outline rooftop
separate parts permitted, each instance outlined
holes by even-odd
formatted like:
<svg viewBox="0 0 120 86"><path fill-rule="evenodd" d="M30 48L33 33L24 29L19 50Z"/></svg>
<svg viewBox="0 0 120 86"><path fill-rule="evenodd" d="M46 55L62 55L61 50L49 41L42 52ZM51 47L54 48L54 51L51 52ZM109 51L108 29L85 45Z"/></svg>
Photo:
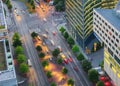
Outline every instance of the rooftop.
<svg viewBox="0 0 120 86"><path fill-rule="evenodd" d="M102 16L114 27L119 31L120 31L120 17L118 17L114 9L95 9L95 11L97 11L100 15L101 13L101 17Z"/></svg>

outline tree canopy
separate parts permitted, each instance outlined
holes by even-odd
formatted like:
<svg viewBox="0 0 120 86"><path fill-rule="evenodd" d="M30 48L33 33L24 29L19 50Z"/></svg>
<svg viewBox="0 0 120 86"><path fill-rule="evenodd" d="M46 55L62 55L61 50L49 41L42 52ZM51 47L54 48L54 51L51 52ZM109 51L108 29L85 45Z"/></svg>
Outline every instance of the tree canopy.
<svg viewBox="0 0 120 86"><path fill-rule="evenodd" d="M79 51L79 47L77 45L73 45L72 50L74 53L80 52Z"/></svg>
<svg viewBox="0 0 120 86"><path fill-rule="evenodd" d="M27 64L26 63L22 63L21 65L20 63L20 72L24 74L28 72L29 69Z"/></svg>
<svg viewBox="0 0 120 86"><path fill-rule="evenodd" d="M98 81L99 74L98 73L95 69L90 69L88 72L88 76L89 80L95 83Z"/></svg>
<svg viewBox="0 0 120 86"><path fill-rule="evenodd" d="M23 54L24 52L23 48L21 46L17 46L15 49L15 54L18 55L19 54Z"/></svg>
<svg viewBox="0 0 120 86"><path fill-rule="evenodd" d="M88 72L88 70L92 68L92 67L91 63L87 60L83 60L82 65L83 70L87 72Z"/></svg>
<svg viewBox="0 0 120 86"><path fill-rule="evenodd" d="M18 64L19 63L21 63L26 62L26 58L25 55L21 54L20 53L17 57Z"/></svg>
<svg viewBox="0 0 120 86"><path fill-rule="evenodd" d="M52 50L52 54L55 58L56 57L58 56L60 52L58 48L56 48L56 50L55 48L53 52Z"/></svg>

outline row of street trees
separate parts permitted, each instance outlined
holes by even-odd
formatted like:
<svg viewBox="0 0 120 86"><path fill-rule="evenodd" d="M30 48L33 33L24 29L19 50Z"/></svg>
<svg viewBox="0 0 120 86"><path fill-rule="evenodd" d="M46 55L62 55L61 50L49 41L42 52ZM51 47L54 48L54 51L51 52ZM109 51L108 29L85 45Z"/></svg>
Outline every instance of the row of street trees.
<svg viewBox="0 0 120 86"><path fill-rule="evenodd" d="M46 67L50 65L49 64L48 60L43 60L43 59L45 56L46 55L42 52L42 48L41 45L37 45L39 46L36 46L36 49L38 52L39 57L42 59L42 66L45 68L48 68ZM54 59L57 63L57 64L61 65L63 63L63 59L62 58L58 58L59 53L60 55L60 50L57 48L56 48L51 52L54 58L51 59ZM52 72L53 71L48 70L50 71L46 71L46 76L49 78L47 79L51 79L53 77ZM64 67L61 69L61 71L63 74L67 74L68 73L68 69ZM74 85L74 81L72 79L68 79L67 83L69 83L67 84L73 86ZM31 34L32 38L35 39L38 35L38 34L34 32L32 33ZM57 86L55 82L52 82L50 86Z"/></svg>
<svg viewBox="0 0 120 86"><path fill-rule="evenodd" d="M98 79L99 75L98 72L95 70L90 68L92 68L91 62L88 61L88 60L85 59L84 55L80 52L79 47L77 45L76 46L74 40L72 38L70 38L69 34L67 32L62 26L59 30L64 37L67 41L71 48L72 47L72 50L73 52L76 56L79 62L80 61L81 64L83 69L85 72L88 73L88 77L90 81L92 81L93 83L97 83L97 86L103 86L103 85L98 85L101 84L102 82L101 82L100 81L98 82L99 79ZM97 82L98 82L98 83Z"/></svg>
<svg viewBox="0 0 120 86"><path fill-rule="evenodd" d="M27 73L29 69L27 64L26 63L26 56L24 54L24 50L22 46L22 41L21 43L20 37L18 33L14 33L13 38L12 36L13 45L15 49L15 56L17 57L17 61L18 63L19 69L22 74L26 74Z"/></svg>

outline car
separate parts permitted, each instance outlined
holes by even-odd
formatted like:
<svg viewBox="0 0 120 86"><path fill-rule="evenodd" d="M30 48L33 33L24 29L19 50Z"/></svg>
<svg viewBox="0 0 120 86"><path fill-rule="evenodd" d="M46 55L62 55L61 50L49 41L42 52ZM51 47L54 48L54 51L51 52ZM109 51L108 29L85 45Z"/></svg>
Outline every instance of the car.
<svg viewBox="0 0 120 86"><path fill-rule="evenodd" d="M60 57L63 59L66 59L66 56L62 53L60 53Z"/></svg>
<svg viewBox="0 0 120 86"><path fill-rule="evenodd" d="M62 50L61 46L56 47L58 48L61 53L62 51Z"/></svg>
<svg viewBox="0 0 120 86"><path fill-rule="evenodd" d="M37 36L38 40L41 40L40 36Z"/></svg>
<svg viewBox="0 0 120 86"><path fill-rule="evenodd" d="M75 66L72 68L76 71L78 71L78 70L77 66Z"/></svg>
<svg viewBox="0 0 120 86"><path fill-rule="evenodd" d="M54 46L55 45L53 40L50 40L52 46L53 45Z"/></svg>
<svg viewBox="0 0 120 86"><path fill-rule="evenodd" d="M73 61L72 57L71 57L67 59L71 62L73 62Z"/></svg>
<svg viewBox="0 0 120 86"><path fill-rule="evenodd" d="M55 37L56 33L54 30L52 33Z"/></svg>
<svg viewBox="0 0 120 86"><path fill-rule="evenodd" d="M64 59L64 63L67 64L68 64L68 59Z"/></svg>
<svg viewBox="0 0 120 86"><path fill-rule="evenodd" d="M99 72L97 73L100 75L104 75L106 73L100 68L102 67L94 67L96 68L92 68L94 69Z"/></svg>
<svg viewBox="0 0 120 86"><path fill-rule="evenodd" d="M29 67L32 67L32 64L29 58L27 61Z"/></svg>
<svg viewBox="0 0 120 86"><path fill-rule="evenodd" d="M47 21L46 18L44 18L42 19L46 22Z"/></svg>
<svg viewBox="0 0 120 86"><path fill-rule="evenodd" d="M42 34L43 37L47 39L49 37L45 34Z"/></svg>

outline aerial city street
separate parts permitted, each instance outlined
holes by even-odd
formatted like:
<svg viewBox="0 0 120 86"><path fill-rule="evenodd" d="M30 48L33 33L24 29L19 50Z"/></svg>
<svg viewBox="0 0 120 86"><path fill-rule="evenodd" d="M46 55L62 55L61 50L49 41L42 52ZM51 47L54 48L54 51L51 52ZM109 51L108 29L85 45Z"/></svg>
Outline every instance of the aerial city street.
<svg viewBox="0 0 120 86"><path fill-rule="evenodd" d="M120 0L0 0L0 86L120 86L120 23Z"/></svg>

